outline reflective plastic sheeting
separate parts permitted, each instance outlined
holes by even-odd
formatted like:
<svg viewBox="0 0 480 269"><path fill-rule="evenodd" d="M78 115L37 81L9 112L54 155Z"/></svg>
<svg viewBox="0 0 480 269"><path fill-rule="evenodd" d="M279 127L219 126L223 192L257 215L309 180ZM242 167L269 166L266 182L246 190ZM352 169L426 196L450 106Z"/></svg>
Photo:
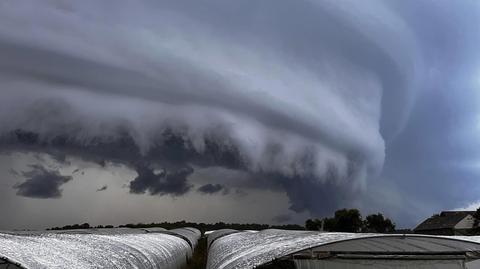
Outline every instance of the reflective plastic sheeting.
<svg viewBox="0 0 480 269"><path fill-rule="evenodd" d="M327 233L304 231L264 230L256 233L246 232L241 232L223 236L215 240L210 247L207 265L207 269L249 269L292 254L311 253L310 250L319 252L340 251L366 252L371 251L389 253L407 252L420 253L428 253L451 252L459 253L474 252L480 253L480 237L458 237L415 235L399 235L348 233ZM455 267L445 267L442 262L438 267L410 267L413 268L457 268ZM457 264L459 259L450 262Z"/></svg>
<svg viewBox="0 0 480 269"><path fill-rule="evenodd" d="M159 227L153 227L151 228L142 228L141 230L151 233L160 232L160 233L168 231L167 229Z"/></svg>
<svg viewBox="0 0 480 269"><path fill-rule="evenodd" d="M451 236L451 238L452 238L460 240L467 241L471 242L478 243L480 244L480 236Z"/></svg>
<svg viewBox="0 0 480 269"><path fill-rule="evenodd" d="M240 232L224 236L214 241L210 247L207 265L207 269L242 269L253 268L276 259L301 250L332 242L344 240L372 236L367 234L339 233L325 233L302 231L294 231L276 230L273 229L269 230L264 230L260 232Z"/></svg>
<svg viewBox="0 0 480 269"><path fill-rule="evenodd" d="M43 268L125 268L178 269L186 264L187 253L190 251L190 247L186 241L176 236L158 233L146 234L115 234L111 235L59 233L43 233L45 234L24 235L0 234L0 256L30 269Z"/></svg>
<svg viewBox="0 0 480 269"><path fill-rule="evenodd" d="M213 231L207 235L207 245L209 249L211 245L216 239L217 239L223 236L235 233L240 232L240 231L232 229L222 229L214 231Z"/></svg>
<svg viewBox="0 0 480 269"><path fill-rule="evenodd" d="M179 228L170 230L168 231L178 235L179 235L187 239L190 243L192 247L192 251L193 251L197 244L201 236L201 232L197 229L188 227L186 228Z"/></svg>

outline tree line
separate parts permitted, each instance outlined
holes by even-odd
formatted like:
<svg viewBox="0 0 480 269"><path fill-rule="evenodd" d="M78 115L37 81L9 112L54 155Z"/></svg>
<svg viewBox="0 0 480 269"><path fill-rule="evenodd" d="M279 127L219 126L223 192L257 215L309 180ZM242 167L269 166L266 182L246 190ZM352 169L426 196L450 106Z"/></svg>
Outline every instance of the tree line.
<svg viewBox="0 0 480 269"><path fill-rule="evenodd" d="M336 211L333 217L329 218L328 217L321 219L308 219L305 223L306 230L336 232L350 232L354 233L359 232L384 233L391 233L395 231L395 224L389 218L385 218L382 213L372 214L367 216L363 219L359 210L357 209L341 209Z"/></svg>
<svg viewBox="0 0 480 269"><path fill-rule="evenodd" d="M163 228L168 230L177 228L190 227L196 228L203 232L213 230L224 229L247 230L281 229L288 230L303 230L306 228L297 224L275 225L264 224L248 223L244 224L240 223L229 223L219 222L211 224L212 223L201 223L189 222L182 220L183 221L171 222L149 223L139 223L133 224L133 223L116 226L119 228L153 228L158 227ZM63 230L86 229L93 228L97 229L106 228L116 228L112 225L101 226L103 225L95 226L91 226L87 223L82 224L67 225L62 227L53 227L46 230Z"/></svg>
<svg viewBox="0 0 480 269"><path fill-rule="evenodd" d="M395 231L395 224L389 218L385 218L382 213L372 214L367 216L363 219L358 209L341 209L336 211L333 217L328 217L320 219L307 219L304 226L296 224L276 225L249 223L227 223L221 222L213 223L202 223L188 222L184 220L175 222L143 223L133 223L116 226L110 225L106 225L92 226L88 223L68 225L61 227L53 227L46 230L63 230L86 229L94 228L98 229L105 228L113 228L117 227L122 228L149 228L160 227L168 230L177 228L188 227L193 227L198 229L203 232L213 230L224 229L247 230L281 229L288 230L308 230L317 231L340 232L364 232L387 233L391 233Z"/></svg>

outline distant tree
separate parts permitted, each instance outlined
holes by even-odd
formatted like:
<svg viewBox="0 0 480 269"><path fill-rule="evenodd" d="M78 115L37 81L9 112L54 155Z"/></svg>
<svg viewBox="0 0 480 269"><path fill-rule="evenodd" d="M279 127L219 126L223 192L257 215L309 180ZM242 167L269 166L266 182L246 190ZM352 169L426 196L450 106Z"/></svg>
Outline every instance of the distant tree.
<svg viewBox="0 0 480 269"><path fill-rule="evenodd" d="M308 230L312 230L316 231L321 230L332 232L357 232L361 231L364 223L362 219L361 215L358 209L342 209L336 211L333 218L323 218L322 220L316 219L308 219L305 223L305 228Z"/></svg>
<svg viewBox="0 0 480 269"><path fill-rule="evenodd" d="M323 221L323 230L326 231L332 232L337 231L337 220L334 218L324 218Z"/></svg>
<svg viewBox="0 0 480 269"><path fill-rule="evenodd" d="M317 231L319 231L321 229L322 225L322 221L318 219L309 219L305 222L305 226L306 230Z"/></svg>
<svg viewBox="0 0 480 269"><path fill-rule="evenodd" d="M325 231L336 232L359 232L363 225L362 217L358 209L342 209L336 211L333 218L323 218L323 227Z"/></svg>
<svg viewBox="0 0 480 269"><path fill-rule="evenodd" d="M374 214L367 216L364 222L364 231L367 232L375 232L380 233L393 232L395 229L395 224L389 219L384 217L383 214L379 213L378 214Z"/></svg>
<svg viewBox="0 0 480 269"><path fill-rule="evenodd" d="M358 209L343 209L335 211L335 215L336 227L336 231L341 232L359 232L363 224L362 218L360 213Z"/></svg>
<svg viewBox="0 0 480 269"><path fill-rule="evenodd" d="M286 224L284 225L274 225L269 228L274 229L291 230L304 230L306 229L302 226L297 224Z"/></svg>

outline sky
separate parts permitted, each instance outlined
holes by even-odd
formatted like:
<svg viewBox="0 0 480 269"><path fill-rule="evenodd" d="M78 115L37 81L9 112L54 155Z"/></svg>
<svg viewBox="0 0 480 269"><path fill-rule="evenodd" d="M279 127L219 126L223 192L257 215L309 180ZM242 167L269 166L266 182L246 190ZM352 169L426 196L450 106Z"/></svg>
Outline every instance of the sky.
<svg viewBox="0 0 480 269"><path fill-rule="evenodd" d="M304 0L227 1L147 0L64 1L5 0L0 2L0 189L0 229L37 229L86 222L97 225L186 220L200 222L304 223L305 219L325 217L342 208L359 208L364 215L381 212L402 228L411 228L427 217L442 210L471 209L480 206L480 58L479 45L480 2L473 0L394 0L390 1Z"/></svg>

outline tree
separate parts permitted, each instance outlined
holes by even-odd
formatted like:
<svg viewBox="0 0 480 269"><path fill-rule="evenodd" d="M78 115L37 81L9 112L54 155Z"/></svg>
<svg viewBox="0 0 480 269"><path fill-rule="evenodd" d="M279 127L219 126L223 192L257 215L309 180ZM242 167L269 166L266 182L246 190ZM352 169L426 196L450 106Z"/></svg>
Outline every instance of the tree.
<svg viewBox="0 0 480 269"><path fill-rule="evenodd" d="M329 232L337 231L337 227L336 229L337 222L335 218L324 218L323 221L323 229L326 231L331 231Z"/></svg>
<svg viewBox="0 0 480 269"><path fill-rule="evenodd" d="M323 227L325 231L336 232L358 232L361 230L363 223L361 215L358 209L342 209L336 211L333 218L323 218Z"/></svg>
<svg viewBox="0 0 480 269"><path fill-rule="evenodd" d="M358 209L342 209L336 211L335 214L336 228L335 226L337 232L359 232L362 227L363 222L361 216L361 215Z"/></svg>
<svg viewBox="0 0 480 269"><path fill-rule="evenodd" d="M305 224L305 228L308 230L315 231L319 231L321 228L321 224L322 224L321 220L317 219L308 219Z"/></svg>
<svg viewBox="0 0 480 269"><path fill-rule="evenodd" d="M367 232L375 232L379 233L392 232L395 230L395 224L389 219L384 217L383 214L379 213L377 214L373 214L366 217L364 224L364 231Z"/></svg>

